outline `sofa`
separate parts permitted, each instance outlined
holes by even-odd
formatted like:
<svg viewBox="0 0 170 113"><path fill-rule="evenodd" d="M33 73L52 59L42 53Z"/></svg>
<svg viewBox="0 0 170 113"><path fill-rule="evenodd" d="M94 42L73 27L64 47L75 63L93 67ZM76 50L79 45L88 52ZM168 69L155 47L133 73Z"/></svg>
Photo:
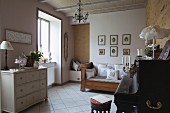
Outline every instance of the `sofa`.
<svg viewBox="0 0 170 113"><path fill-rule="evenodd" d="M115 79L113 78L118 78L119 75L120 77L120 73L119 71L115 71L115 65L111 64L104 63L100 64L102 63L97 63L89 62L91 63L87 63L81 64L81 89L79 90L84 91L86 91L86 88L89 89L105 91L108 91L115 92L121 80L122 79ZM106 68L108 68L107 71L112 69L112 71L116 72L113 75L115 76L108 79L108 76L103 76L99 76L101 70L99 70L99 67L103 65L106 65L105 69ZM89 76L92 71L88 71L91 70L97 71L93 73L94 75L95 76L89 77ZM100 69L102 69L101 67ZM108 75L108 73L106 74ZM97 74L94 74L95 73Z"/></svg>

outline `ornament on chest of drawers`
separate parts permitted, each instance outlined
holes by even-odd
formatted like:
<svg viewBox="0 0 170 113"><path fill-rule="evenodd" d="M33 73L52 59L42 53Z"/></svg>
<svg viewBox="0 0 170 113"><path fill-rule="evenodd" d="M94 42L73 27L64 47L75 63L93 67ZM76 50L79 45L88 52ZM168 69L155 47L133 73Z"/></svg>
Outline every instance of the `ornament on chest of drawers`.
<svg viewBox="0 0 170 113"><path fill-rule="evenodd" d="M27 62L27 58L23 52L21 57L20 55L18 59L17 60L16 58L14 63L19 64L19 69L24 69L24 67L25 67Z"/></svg>

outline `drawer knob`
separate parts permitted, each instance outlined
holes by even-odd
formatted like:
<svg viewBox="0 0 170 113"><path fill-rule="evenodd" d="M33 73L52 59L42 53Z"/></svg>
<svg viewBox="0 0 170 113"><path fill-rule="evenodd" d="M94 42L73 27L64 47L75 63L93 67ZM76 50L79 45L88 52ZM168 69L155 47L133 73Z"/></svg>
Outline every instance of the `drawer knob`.
<svg viewBox="0 0 170 113"><path fill-rule="evenodd" d="M147 107L151 109L157 110L161 108L162 107L162 103L158 101L156 105L158 106L152 106L151 102L152 101L148 100L146 102Z"/></svg>
<svg viewBox="0 0 170 113"><path fill-rule="evenodd" d="M21 89L20 92L23 92L23 89Z"/></svg>
<svg viewBox="0 0 170 113"><path fill-rule="evenodd" d="M23 102L20 103L23 104Z"/></svg>
<svg viewBox="0 0 170 113"><path fill-rule="evenodd" d="M22 80L22 77L19 78Z"/></svg>

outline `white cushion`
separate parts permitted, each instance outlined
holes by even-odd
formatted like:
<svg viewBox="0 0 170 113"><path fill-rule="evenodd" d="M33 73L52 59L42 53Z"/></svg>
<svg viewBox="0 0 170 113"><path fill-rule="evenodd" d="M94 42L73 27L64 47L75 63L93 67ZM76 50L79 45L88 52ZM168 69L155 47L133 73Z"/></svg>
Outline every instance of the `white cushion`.
<svg viewBox="0 0 170 113"><path fill-rule="evenodd" d="M78 66L78 71L82 70L81 69L81 65L77 60L76 63Z"/></svg>
<svg viewBox="0 0 170 113"><path fill-rule="evenodd" d="M86 69L86 78L89 79L95 77L95 73L94 70L90 70L92 71Z"/></svg>
<svg viewBox="0 0 170 113"><path fill-rule="evenodd" d="M96 77L97 73L95 68L94 68L90 69L86 69L86 71L94 71L94 74Z"/></svg>
<svg viewBox="0 0 170 113"><path fill-rule="evenodd" d="M125 76L129 74L126 73L122 70L116 70L119 81L120 80Z"/></svg>
<svg viewBox="0 0 170 113"><path fill-rule="evenodd" d="M112 69L113 69L115 68L114 64L109 64L108 63L107 68Z"/></svg>
<svg viewBox="0 0 170 113"><path fill-rule="evenodd" d="M107 69L107 78L105 79L112 80L118 80L118 77L116 73L115 75L115 70L113 69Z"/></svg>
<svg viewBox="0 0 170 113"><path fill-rule="evenodd" d="M115 64L114 66L115 70L123 70L123 64Z"/></svg>
<svg viewBox="0 0 170 113"><path fill-rule="evenodd" d="M78 63L77 65L74 61L73 64L73 68L76 72L78 69Z"/></svg>
<svg viewBox="0 0 170 113"><path fill-rule="evenodd" d="M98 75L101 76L101 73L105 70L107 74L107 64L99 64L98 67ZM102 68L102 72L101 70ZM103 70L103 68L104 68L104 69ZM106 74L106 76L107 76L107 75Z"/></svg>
<svg viewBox="0 0 170 113"><path fill-rule="evenodd" d="M96 70L97 76L98 74L98 65L100 68L99 64L107 66L107 63L101 63L93 62L93 65Z"/></svg>
<svg viewBox="0 0 170 113"><path fill-rule="evenodd" d="M107 76L107 67L103 67L105 68L100 68L100 70L98 74L98 76Z"/></svg>

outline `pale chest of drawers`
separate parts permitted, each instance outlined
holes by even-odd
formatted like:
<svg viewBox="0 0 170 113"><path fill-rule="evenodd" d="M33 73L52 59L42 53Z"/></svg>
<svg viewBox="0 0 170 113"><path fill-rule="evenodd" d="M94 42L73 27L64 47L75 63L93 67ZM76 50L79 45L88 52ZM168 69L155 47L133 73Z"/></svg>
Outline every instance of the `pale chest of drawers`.
<svg viewBox="0 0 170 113"><path fill-rule="evenodd" d="M17 113L33 105L42 101L46 100L48 96L47 93L47 70L46 68L42 68L40 69L36 69L20 71L1 71L1 75L2 91L1 90L2 96L2 110L5 111L12 113Z"/></svg>

